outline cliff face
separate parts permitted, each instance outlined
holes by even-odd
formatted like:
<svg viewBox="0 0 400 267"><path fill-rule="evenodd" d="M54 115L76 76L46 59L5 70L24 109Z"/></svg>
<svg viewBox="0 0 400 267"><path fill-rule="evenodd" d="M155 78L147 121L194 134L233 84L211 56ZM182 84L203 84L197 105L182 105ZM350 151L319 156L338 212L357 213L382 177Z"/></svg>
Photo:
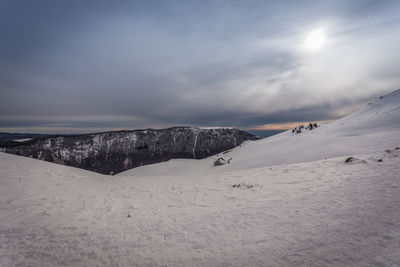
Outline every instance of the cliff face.
<svg viewBox="0 0 400 267"><path fill-rule="evenodd" d="M104 174L115 174L136 167L160 162L175 158L184 158L201 159L235 147L247 140L257 140L255 136L241 130L228 128L202 129L191 127L175 127L157 130L152 129L142 130L110 132L71 136L62 136L36 139L20 145L0 148L5 152L34 158L89 170Z"/></svg>

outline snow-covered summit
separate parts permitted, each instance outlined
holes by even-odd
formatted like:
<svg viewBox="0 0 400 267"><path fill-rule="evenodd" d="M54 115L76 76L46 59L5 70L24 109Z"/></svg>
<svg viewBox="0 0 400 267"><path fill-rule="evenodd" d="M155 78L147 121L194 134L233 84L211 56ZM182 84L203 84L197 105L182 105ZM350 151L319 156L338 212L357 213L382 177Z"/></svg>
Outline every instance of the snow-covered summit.
<svg viewBox="0 0 400 267"><path fill-rule="evenodd" d="M399 129L400 125L400 89L395 91L384 96L381 96L368 104L360 110L349 115L332 123L329 127L332 130L342 131L346 134L363 134L363 132L369 133L386 131L394 129Z"/></svg>
<svg viewBox="0 0 400 267"><path fill-rule="evenodd" d="M341 119L332 123L326 124L316 129L298 135L294 135L289 131L258 141L245 144L241 147L233 150L228 156L233 158L230 166L223 166L223 168L230 169L262 167L271 165L300 162L304 162L360 153L367 153L372 151L381 150L386 147L400 146L400 90L397 90L372 102L360 110Z"/></svg>

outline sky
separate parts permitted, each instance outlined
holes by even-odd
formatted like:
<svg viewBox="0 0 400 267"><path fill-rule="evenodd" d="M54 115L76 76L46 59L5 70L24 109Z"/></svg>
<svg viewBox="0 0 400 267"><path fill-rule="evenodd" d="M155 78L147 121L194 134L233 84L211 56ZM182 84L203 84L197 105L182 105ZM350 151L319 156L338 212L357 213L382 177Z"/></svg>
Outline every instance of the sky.
<svg viewBox="0 0 400 267"><path fill-rule="evenodd" d="M243 129L284 129L299 122L336 120L364 106L373 98L400 88L400 1L371 0L297 1L226 1L222 0L206 1L148 1L0 0L0 131L51 133L74 133L121 129L158 128L179 125L237 127Z"/></svg>

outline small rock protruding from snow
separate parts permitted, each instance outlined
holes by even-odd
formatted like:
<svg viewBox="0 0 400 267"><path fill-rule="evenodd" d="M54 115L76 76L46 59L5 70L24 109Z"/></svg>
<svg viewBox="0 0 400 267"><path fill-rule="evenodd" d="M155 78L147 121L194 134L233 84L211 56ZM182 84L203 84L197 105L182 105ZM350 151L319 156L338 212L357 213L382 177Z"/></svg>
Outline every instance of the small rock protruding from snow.
<svg viewBox="0 0 400 267"><path fill-rule="evenodd" d="M364 160L363 160L353 157L348 157L345 161L345 163L349 164L352 163L368 163Z"/></svg>
<svg viewBox="0 0 400 267"><path fill-rule="evenodd" d="M239 183L241 184L236 184L232 185L232 189L233 188L250 189L258 187L259 188L263 188L263 185L262 184L258 184L244 183Z"/></svg>
<svg viewBox="0 0 400 267"><path fill-rule="evenodd" d="M224 165L229 164L232 159L233 158L231 158L227 160L225 158L221 157L219 158L214 162L214 166L220 166Z"/></svg>

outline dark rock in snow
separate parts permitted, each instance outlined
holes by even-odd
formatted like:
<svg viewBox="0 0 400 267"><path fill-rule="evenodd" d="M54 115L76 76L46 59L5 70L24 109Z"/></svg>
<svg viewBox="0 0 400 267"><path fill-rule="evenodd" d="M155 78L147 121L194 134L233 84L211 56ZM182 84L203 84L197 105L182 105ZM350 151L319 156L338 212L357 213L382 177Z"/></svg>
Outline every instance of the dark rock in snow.
<svg viewBox="0 0 400 267"><path fill-rule="evenodd" d="M152 129L127 131L121 131L79 135L50 137L34 139L23 143L19 143L14 146L2 147L0 151L80 168L89 170L104 174L115 174L133 168L144 165L162 162L175 158L184 158L201 159L235 147L247 140L255 140L260 139L246 132L232 128L201 129L194 127L172 127L172 128L156 130Z"/></svg>

